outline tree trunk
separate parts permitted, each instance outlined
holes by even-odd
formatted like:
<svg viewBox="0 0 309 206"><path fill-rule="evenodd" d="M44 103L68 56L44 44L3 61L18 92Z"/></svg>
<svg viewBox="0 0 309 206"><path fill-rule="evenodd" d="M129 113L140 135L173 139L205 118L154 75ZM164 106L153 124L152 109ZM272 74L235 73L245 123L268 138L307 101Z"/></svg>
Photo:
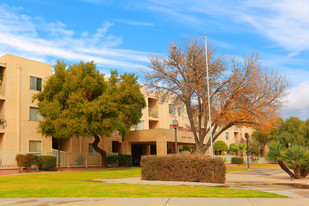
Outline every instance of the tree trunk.
<svg viewBox="0 0 309 206"><path fill-rule="evenodd" d="M299 165L296 165L294 169L293 167L294 173L295 180L296 179L300 179L301 177L301 170Z"/></svg>
<svg viewBox="0 0 309 206"><path fill-rule="evenodd" d="M102 162L102 166L103 168L107 168L107 164L106 153L105 151L98 147L98 145L100 141L100 137L97 135L93 136L95 137L95 139L93 143L92 144L93 147L95 151L99 153L101 156Z"/></svg>
<svg viewBox="0 0 309 206"><path fill-rule="evenodd" d="M283 161L279 160L277 161L282 170L286 172L288 174L290 174L288 175L292 178L295 178L295 176L290 170L284 163Z"/></svg>
<svg viewBox="0 0 309 206"><path fill-rule="evenodd" d="M309 169L305 170L306 169L301 169L301 178L306 178L306 177L309 173Z"/></svg>

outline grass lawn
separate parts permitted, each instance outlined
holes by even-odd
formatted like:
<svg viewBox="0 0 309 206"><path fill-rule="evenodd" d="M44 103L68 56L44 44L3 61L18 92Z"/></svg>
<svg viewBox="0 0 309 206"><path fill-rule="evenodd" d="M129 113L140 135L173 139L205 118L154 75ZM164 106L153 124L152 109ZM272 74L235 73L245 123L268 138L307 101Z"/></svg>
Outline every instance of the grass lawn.
<svg viewBox="0 0 309 206"><path fill-rule="evenodd" d="M233 198L249 198L265 197L269 198L280 197L285 197L280 195L258 191L220 188L210 187L169 186L149 185L118 184L114 183L106 183L90 182L86 180L94 179L117 178L140 176L140 169L124 169L120 170L111 170L95 171L81 172L59 173L32 174L0 176L0 197L4 198L27 197L190 197Z"/></svg>

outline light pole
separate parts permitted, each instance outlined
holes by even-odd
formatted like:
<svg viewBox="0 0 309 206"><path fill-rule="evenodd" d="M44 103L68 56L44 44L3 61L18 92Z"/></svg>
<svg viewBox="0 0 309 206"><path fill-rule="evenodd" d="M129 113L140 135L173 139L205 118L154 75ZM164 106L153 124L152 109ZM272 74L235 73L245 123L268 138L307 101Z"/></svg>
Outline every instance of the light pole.
<svg viewBox="0 0 309 206"><path fill-rule="evenodd" d="M178 150L177 139L177 135L178 121L177 120L173 120L172 124L174 129L175 129L175 154L177 154Z"/></svg>
<svg viewBox="0 0 309 206"><path fill-rule="evenodd" d="M210 100L209 81L208 66L207 45L206 32L205 34L205 54L206 66L207 82L207 92L208 102L209 118L210 135L211 151L211 157L214 158L213 145L212 127L211 116L211 111Z"/></svg>
<svg viewBox="0 0 309 206"><path fill-rule="evenodd" d="M247 133L245 133L245 136L247 144L247 159L248 171L250 169L249 158L249 134Z"/></svg>

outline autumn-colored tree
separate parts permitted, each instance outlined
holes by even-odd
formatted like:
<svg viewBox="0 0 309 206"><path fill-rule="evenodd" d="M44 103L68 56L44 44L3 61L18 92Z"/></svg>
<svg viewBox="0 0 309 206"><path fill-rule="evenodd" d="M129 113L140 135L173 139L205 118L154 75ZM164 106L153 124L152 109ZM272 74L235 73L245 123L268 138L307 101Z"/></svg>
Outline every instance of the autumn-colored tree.
<svg viewBox="0 0 309 206"><path fill-rule="evenodd" d="M283 126L284 121L282 118L278 118L278 121L273 123L272 127L268 128L269 129L263 128L259 128L252 133L252 138L258 142L261 146L260 145L261 154L263 154L263 151L266 145L271 141L277 138L278 137L280 128Z"/></svg>
<svg viewBox="0 0 309 206"><path fill-rule="evenodd" d="M56 138L65 139L75 136L80 137L95 137L92 145L95 151L101 155L103 167L107 167L106 156L106 152L98 146L103 136L111 136L111 133L118 130L121 135L127 136L132 125L137 124L142 115L141 110L145 105L145 101L134 74L128 74L120 75L115 71L111 71L111 76L108 82L104 81L104 76L96 69L96 65L92 62L71 65L67 69L64 63L58 61L55 67L55 74L48 79L43 91L37 94L34 98L38 100L39 112L44 118L39 127L42 134L46 136L52 136Z"/></svg>
<svg viewBox="0 0 309 206"><path fill-rule="evenodd" d="M213 128L213 142L217 139L219 135L227 129L235 125L238 126L266 127L271 127L272 123L277 119L279 109L282 107L282 100L285 95L288 87L288 83L285 77L273 71L268 70L262 67L258 57L255 52L248 56L244 56L241 62L232 59L230 63L226 61L224 55L218 55L212 46L208 46L208 52L210 83L210 94ZM205 139L209 134L209 119L207 111L208 106L207 95L205 53L203 42L196 40L186 40L179 44L171 42L168 51L167 57L154 57L150 58L150 62L149 69L144 71L145 85L152 91L157 91L164 98L170 98L183 104L187 114L196 145L197 153L203 154L210 148L210 139Z"/></svg>

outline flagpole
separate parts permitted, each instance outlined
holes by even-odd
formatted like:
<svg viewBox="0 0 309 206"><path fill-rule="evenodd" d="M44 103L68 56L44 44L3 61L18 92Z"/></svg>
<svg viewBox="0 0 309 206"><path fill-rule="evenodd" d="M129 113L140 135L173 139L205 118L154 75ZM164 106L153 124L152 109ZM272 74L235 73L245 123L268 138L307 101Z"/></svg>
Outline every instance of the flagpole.
<svg viewBox="0 0 309 206"><path fill-rule="evenodd" d="M206 33L204 34L205 36L205 54L206 66L207 82L207 92L208 102L209 118L210 135L211 149L211 157L214 158L213 147L213 139L212 130L211 113L210 98L209 81L208 64L207 48L207 44Z"/></svg>

